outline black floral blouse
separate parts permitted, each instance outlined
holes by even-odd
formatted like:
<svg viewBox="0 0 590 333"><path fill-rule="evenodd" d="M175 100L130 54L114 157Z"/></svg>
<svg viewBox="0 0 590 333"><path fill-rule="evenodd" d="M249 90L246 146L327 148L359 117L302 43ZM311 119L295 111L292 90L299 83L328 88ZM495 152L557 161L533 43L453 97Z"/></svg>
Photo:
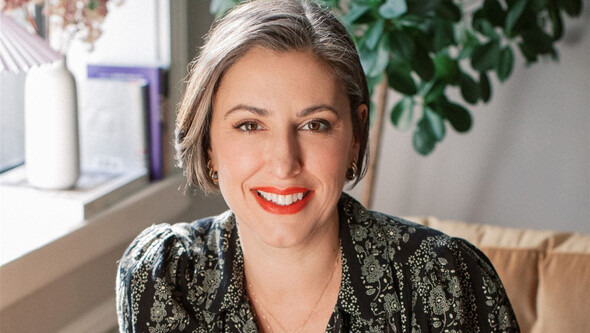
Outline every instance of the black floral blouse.
<svg viewBox="0 0 590 333"><path fill-rule="evenodd" d="M337 302L325 332L519 332L517 321L501 282L490 262L479 250L463 239L453 238L434 230L394 217L366 210L350 196L343 194L338 204L342 258L342 279ZM148 228L130 245L120 262L117 280L117 306L120 332L258 332L255 317L243 284L243 258L234 215L229 211L216 217L203 219L189 224L158 225Z"/></svg>

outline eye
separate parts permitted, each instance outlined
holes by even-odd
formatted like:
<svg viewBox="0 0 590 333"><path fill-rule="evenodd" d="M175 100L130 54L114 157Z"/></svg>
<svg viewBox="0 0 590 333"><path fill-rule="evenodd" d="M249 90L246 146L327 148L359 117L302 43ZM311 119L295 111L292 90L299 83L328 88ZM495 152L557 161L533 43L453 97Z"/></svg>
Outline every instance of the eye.
<svg viewBox="0 0 590 333"><path fill-rule="evenodd" d="M326 120L316 119L317 120L312 120L304 124L302 128L304 130L320 132L323 132L327 131L331 129L331 124L327 121Z"/></svg>
<svg viewBox="0 0 590 333"><path fill-rule="evenodd" d="M245 121L236 125L235 128L245 132L251 132L255 131L263 129L262 128L262 126L256 122L252 121Z"/></svg>

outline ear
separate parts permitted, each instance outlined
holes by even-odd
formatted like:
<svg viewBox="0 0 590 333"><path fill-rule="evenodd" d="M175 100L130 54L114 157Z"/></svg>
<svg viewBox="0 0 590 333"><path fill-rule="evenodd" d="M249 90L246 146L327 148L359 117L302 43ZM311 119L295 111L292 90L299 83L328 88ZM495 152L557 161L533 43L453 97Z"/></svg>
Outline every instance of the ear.
<svg viewBox="0 0 590 333"><path fill-rule="evenodd" d="M357 119L359 123L357 128L361 129L365 127L368 119L368 108L366 104L362 104L357 107L356 111L357 115ZM353 156L357 157L360 147L360 142L358 137L354 135L353 140Z"/></svg>
<svg viewBox="0 0 590 333"><path fill-rule="evenodd" d="M356 111L361 124L361 126L363 126L364 127L368 118L368 108L366 104L363 104L359 105Z"/></svg>

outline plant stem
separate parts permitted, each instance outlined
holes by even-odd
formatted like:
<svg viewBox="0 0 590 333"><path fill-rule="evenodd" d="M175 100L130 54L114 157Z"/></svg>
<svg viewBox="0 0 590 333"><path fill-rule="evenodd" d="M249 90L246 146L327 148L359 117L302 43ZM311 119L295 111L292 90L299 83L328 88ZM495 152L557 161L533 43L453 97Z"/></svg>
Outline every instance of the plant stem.
<svg viewBox="0 0 590 333"><path fill-rule="evenodd" d="M385 110L387 102L387 92L388 88L387 79L387 75L383 75L383 79L379 85L377 92L377 97L375 114L375 118L371 129L370 144L370 152L367 171L365 178L365 184L362 204L368 209L370 209L372 205L373 189L375 181L376 166L378 161L379 150L383 125L384 121L383 120L385 114Z"/></svg>

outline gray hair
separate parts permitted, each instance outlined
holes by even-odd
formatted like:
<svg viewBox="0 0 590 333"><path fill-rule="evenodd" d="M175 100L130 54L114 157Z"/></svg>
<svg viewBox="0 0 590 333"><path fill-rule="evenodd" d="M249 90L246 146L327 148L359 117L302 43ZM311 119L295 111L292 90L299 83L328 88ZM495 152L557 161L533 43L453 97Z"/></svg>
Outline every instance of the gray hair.
<svg viewBox="0 0 590 333"><path fill-rule="evenodd" d="M368 154L367 146L369 123L368 118L363 122L356 111L359 106L364 104L369 108L370 104L366 78L363 71L355 45L345 28L328 10L311 1L291 0L255 0L237 6L214 23L198 56L192 61L187 86L178 109L175 134L176 138L176 158L178 165L182 167L189 186L199 185L205 192L217 192L218 188L209 176L207 165L209 158L207 152L210 146L210 130L213 97L225 72L254 46L260 46L278 52L294 50L312 52L327 64L337 79L341 82L349 100L354 137L360 144L359 154L356 160L358 168L353 186L363 177L366 170L365 160Z"/></svg>

